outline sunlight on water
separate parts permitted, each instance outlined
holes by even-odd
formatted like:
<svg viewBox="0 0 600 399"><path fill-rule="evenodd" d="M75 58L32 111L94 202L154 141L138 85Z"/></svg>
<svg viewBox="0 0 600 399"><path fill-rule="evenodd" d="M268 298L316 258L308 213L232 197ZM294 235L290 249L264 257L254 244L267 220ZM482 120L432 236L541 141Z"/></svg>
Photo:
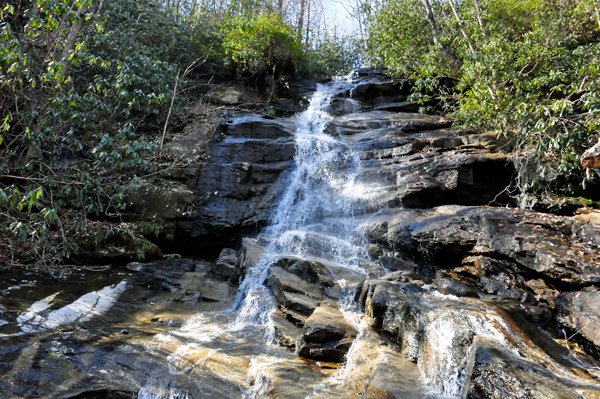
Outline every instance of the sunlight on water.
<svg viewBox="0 0 600 399"><path fill-rule="evenodd" d="M243 392L246 398L260 398L268 387L268 382L262 373L264 369L275 365L283 359L268 354L275 336L271 315L277 308L277 304L269 288L264 284L270 269L281 256L293 256L301 258L315 258L331 263L337 270L331 270L334 277L342 268L356 274L365 275L359 263L368 259L364 246L366 241L359 229L355 217L361 213L365 203L374 199L377 195L376 186L363 183L360 159L341 139L325 132L331 118L327 111L332 99L338 94L348 90L352 87L349 76L327 85L319 85L307 110L297 117L295 140L295 167L268 226L262 234L262 239L267 242L262 259L253 267L247 270L232 306L227 312L209 315L198 315L188 320L180 330L172 333L174 337L184 338L191 342L180 347L170 358L173 367L184 367L186 357L199 350L199 345L209 344L248 350L250 340L256 340L258 336L262 342L254 342L247 377L254 384ZM345 315L353 324L362 325L352 300L353 296L348 289L349 284L343 280L336 283L345 291L340 303ZM163 399L172 397L172 392L149 384L139 395L145 399Z"/></svg>

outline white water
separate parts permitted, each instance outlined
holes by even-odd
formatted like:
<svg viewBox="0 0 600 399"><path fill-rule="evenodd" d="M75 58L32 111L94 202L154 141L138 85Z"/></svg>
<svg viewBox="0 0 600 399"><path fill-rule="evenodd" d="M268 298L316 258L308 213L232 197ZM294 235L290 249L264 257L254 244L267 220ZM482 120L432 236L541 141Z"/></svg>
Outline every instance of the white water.
<svg viewBox="0 0 600 399"><path fill-rule="evenodd" d="M342 79L327 85L319 85L307 110L298 116L295 143L296 148L295 165L280 201L271 218L269 226L261 235L261 241L267 242L262 258L255 267L249 268L241 284L233 305L228 312L208 316L199 315L189 320L179 331L172 333L173 339L184 339L190 343L179 348L168 360L175 370L182 362L183 355L197 349L201 343L209 343L213 346L248 349L249 342L259 337L264 343L253 344L248 377L253 383L246 388L241 387L241 395L250 398L259 398L268 387L261 369L295 355L272 346L275 331L270 317L277 308L277 304L265 282L270 269L281 256L293 256L303 258L320 258L359 277L366 275L359 263L369 260L365 248L366 240L359 231L356 217L367 202L372 203L377 194L375 185L367 184L361 180L361 164L357 153L349 149L340 137L336 137L324 132L331 118L327 111L332 99L339 93L351 89L352 83L347 79ZM167 386L150 382L139 392L139 398L149 399L180 398L180 392L175 393ZM353 324L359 325L358 312L353 312L345 303L341 303L341 308ZM166 342L172 339L162 334L158 339ZM336 283L344 288L347 281L341 280Z"/></svg>
<svg viewBox="0 0 600 399"><path fill-rule="evenodd" d="M355 218L361 210L361 204L373 198L374 190L361 181L361 164L357 153L350 150L340 139L324 132L332 117L327 112L328 106L335 95L351 87L351 83L344 79L327 86L321 84L312 98L309 108L299 116L297 121L295 166L281 200L271 219L270 225L262 235L268 243L263 258L258 265L250 270L241 284L234 308L239 310L237 321L238 328L250 324L263 327L267 338L273 338L273 328L270 323L270 314L277 308L269 289L263 285L270 268L280 256L313 257L324 257L328 261L362 274L359 263L368 259L363 239L358 231Z"/></svg>
<svg viewBox="0 0 600 399"><path fill-rule="evenodd" d="M127 286L127 282L123 281L115 286L108 286L100 290L88 293L84 295L72 303L61 308L53 311L46 314L46 310L51 307L56 297L60 292L36 302L26 311L17 318L18 324L22 331L28 333L38 332L46 330L53 330L61 326L68 325L76 325L89 320L104 313L114 305Z"/></svg>

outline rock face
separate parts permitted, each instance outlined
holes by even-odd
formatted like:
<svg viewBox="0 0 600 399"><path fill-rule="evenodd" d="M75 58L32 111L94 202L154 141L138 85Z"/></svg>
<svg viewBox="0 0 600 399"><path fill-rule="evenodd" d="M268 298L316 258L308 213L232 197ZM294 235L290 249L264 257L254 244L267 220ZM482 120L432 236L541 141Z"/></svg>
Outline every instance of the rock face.
<svg viewBox="0 0 600 399"><path fill-rule="evenodd" d="M360 287L357 293L372 326L384 331L397 339L402 355L416 362L426 381L441 388L441 394L445 397L460 397L468 390L468 398L528 398L532 397L573 398L582 397L577 391L581 388L592 388L593 395L600 393L600 387L588 368L590 364L563 356L564 349L534 328L530 329L527 322L513 320L505 309L480 299L468 298L444 297L431 290L422 288L415 282L405 283L381 280L367 280ZM538 331L536 335L530 335L528 331ZM507 352L520 354L515 357Z"/></svg>
<svg viewBox="0 0 600 399"><path fill-rule="evenodd" d="M162 217L171 224L171 240L181 245L215 249L216 262L180 260L130 265L114 275L102 293L118 291L121 296L109 313L73 325L59 324L56 332L46 328L35 336L12 336L0 348L0 391L24 397L165 397L248 397L323 398L474 399L600 398L600 233L589 208L573 218L511 208L512 200L502 194L512 184L514 169L506 153L511 144L493 135L454 131L448 118L414 113L421 105L406 101L413 83L394 80L377 70L361 70L353 90L341 91L326 107L330 113L324 133L334 136L336 148L348 148L353 158L362 160L360 183L338 195L358 197L357 206L341 216L325 208L307 225L291 231L290 250L279 250L280 238L264 234L256 238L242 237L263 227L288 181L296 149L294 121L287 117L303 107L317 84L296 78L280 89L280 98L263 109L274 117L244 113L226 113L213 134L186 131L171 150L207 157L200 170L172 170L168 177L178 187L167 194L133 189L130 208ZM10 320L41 320L48 327L56 292ZM328 180L324 175L335 174L347 160L336 156L329 169L319 169L317 178L339 185L348 181ZM246 302L233 302L234 287L249 276L239 290L246 294L247 280L256 285ZM0 331L13 312L16 305L0 297ZM218 104L238 104L243 93L224 92ZM332 231L347 233L346 225L359 231L349 239L327 236ZM18 292L23 286L5 288L0 280L0 293ZM31 308L43 310L30 318ZM203 142L194 147L194 134ZM57 390L48 396L42 389ZM250 322L259 318L260 328Z"/></svg>
<svg viewBox="0 0 600 399"><path fill-rule="evenodd" d="M582 286L600 282L600 256L598 252L599 237L597 232L589 226L572 219L529 211L505 208L442 206L429 210L407 210L399 209L382 212L370 221L367 229L369 237L388 246L399 246L418 255L419 250L429 254L438 260L435 264L436 268L451 270L480 280L480 284L484 287L486 278L526 275L533 273L551 282L561 281L575 286Z"/></svg>
<svg viewBox="0 0 600 399"><path fill-rule="evenodd" d="M225 119L220 125L209 146L209 161L201 167L196 188L196 197L193 221L183 221L178 225L181 235L205 243L223 243L228 242L245 229L252 230L266 222L277 196L281 192L282 174L290 167L294 154L294 124L290 121L250 115Z"/></svg>
<svg viewBox="0 0 600 399"><path fill-rule="evenodd" d="M595 288L585 292L577 292L564 294L560 299L559 306L558 320L565 326L571 330L580 334L586 342L583 344L588 344L588 349L597 354L600 347L600 291Z"/></svg>

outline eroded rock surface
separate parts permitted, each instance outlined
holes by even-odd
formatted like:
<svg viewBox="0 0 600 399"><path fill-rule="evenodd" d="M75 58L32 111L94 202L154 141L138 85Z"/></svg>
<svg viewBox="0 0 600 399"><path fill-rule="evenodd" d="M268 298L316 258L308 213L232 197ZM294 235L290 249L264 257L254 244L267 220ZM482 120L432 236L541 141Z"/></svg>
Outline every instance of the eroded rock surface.
<svg viewBox="0 0 600 399"><path fill-rule="evenodd" d="M291 165L295 150L293 133L294 125L291 121L254 115L225 118L211 140L208 162L201 167L196 188L196 197L193 221L183 221L178 225L187 239L197 239L206 242L221 243L228 242L245 228L253 229L267 221L275 201L281 191L282 175Z"/></svg>
<svg viewBox="0 0 600 399"><path fill-rule="evenodd" d="M580 286L600 282L600 255L598 251L600 236L598 231L573 219L517 209L484 207L442 206L428 210L399 209L381 212L368 222L367 233L372 240L401 248L418 256L419 252L433 256L435 268L450 270L478 279L481 285L485 286L484 277L512 278L533 273L549 281Z"/></svg>

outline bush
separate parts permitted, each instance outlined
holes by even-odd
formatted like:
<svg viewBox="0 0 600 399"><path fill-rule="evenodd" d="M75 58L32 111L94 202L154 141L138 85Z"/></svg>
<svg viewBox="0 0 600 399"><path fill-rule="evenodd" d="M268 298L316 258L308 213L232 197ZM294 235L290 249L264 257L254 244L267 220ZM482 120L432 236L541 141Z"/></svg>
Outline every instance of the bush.
<svg viewBox="0 0 600 399"><path fill-rule="evenodd" d="M458 92L445 92L446 103L456 120L456 126L495 131L515 139L527 172L521 178L522 190L541 191L547 189L569 193L580 192L588 180L579 164L580 156L597 138L600 113L599 60L600 21L597 16L597 10L591 0L550 0L516 1L500 0L430 1L439 36L434 37L422 0L387 1L371 21L370 61L392 66L401 74L418 79L418 87L429 90L440 75L458 79ZM427 99L423 92L415 93L414 98Z"/></svg>
<svg viewBox="0 0 600 399"><path fill-rule="evenodd" d="M263 13L258 15L244 14L226 19L221 26L222 46L223 52L226 57L226 64L237 66L239 75L247 74L256 75L263 73L274 75L281 73L294 73L302 59L302 53L300 43L291 26L285 24L276 15Z"/></svg>

